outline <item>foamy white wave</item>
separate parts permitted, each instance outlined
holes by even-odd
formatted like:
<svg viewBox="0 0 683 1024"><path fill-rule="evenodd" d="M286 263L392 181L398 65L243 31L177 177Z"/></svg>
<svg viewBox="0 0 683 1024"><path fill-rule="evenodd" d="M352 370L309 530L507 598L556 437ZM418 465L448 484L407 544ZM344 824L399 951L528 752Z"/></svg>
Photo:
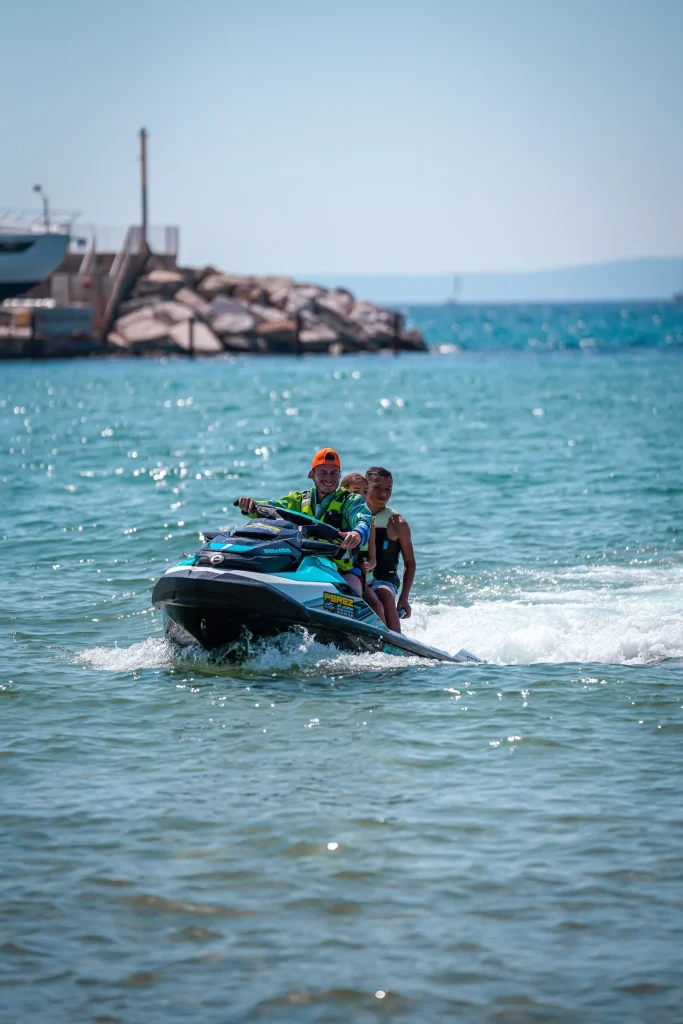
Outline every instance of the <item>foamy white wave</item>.
<svg viewBox="0 0 683 1024"><path fill-rule="evenodd" d="M669 589L683 585L683 566L678 564L660 565L639 564L615 565L597 563L593 565L584 564L579 566L564 568L558 575L559 579L571 581L573 579L586 582L593 586L621 587L625 586L636 587L640 589L653 587Z"/></svg>
<svg viewBox="0 0 683 1024"><path fill-rule="evenodd" d="M304 632L303 634L291 633L270 641L262 640L251 644L242 668L260 673L270 671L282 673L296 668L305 675L348 676L368 671L401 668L412 665L425 665L424 660L415 656L409 658L378 652L357 654L341 651L332 645L324 645L314 640Z"/></svg>
<svg viewBox="0 0 683 1024"><path fill-rule="evenodd" d="M572 588L612 591L616 589L636 588L643 593L652 588L668 590L683 587L683 565L614 565L597 563L592 565L538 569L531 567L516 567L497 573L493 579L483 579L477 595L482 598L493 598L534 597L541 591L547 598L551 587L556 600L563 601L572 595ZM461 587L465 578L456 577L452 581Z"/></svg>
<svg viewBox="0 0 683 1024"><path fill-rule="evenodd" d="M681 612L681 589L683 570L679 567L596 567L565 569L557 577L557 587L549 581L550 573L533 574L522 597L516 587L515 599L476 599L467 607L446 604L414 606L412 618L405 631L420 641L451 651L464 647L493 664L516 664L583 662L635 665L683 657L683 616Z"/></svg>
<svg viewBox="0 0 683 1024"><path fill-rule="evenodd" d="M74 662L102 671L123 672L149 668L169 668L173 666L173 655L172 648L165 640L158 638L149 638L128 647L109 647L99 646L86 649L74 657Z"/></svg>
<svg viewBox="0 0 683 1024"><path fill-rule="evenodd" d="M127 647L95 647L84 650L75 656L74 662L100 671L127 672L153 668L189 667L220 672L222 668L249 674L274 673L278 675L289 674L295 670L302 677L312 676L347 677L369 671L377 671L425 663L421 658L405 658L380 652L353 654L317 642L304 633L290 633L271 640L252 641L244 644L240 652L239 665L229 659L229 651L208 653L198 644L180 648L160 638L150 638Z"/></svg>
<svg viewBox="0 0 683 1024"><path fill-rule="evenodd" d="M581 566L557 572L515 571L514 598L501 598L501 587L485 584L469 606L444 603L433 605L415 603L412 618L403 625L407 634L418 640L454 654L463 647L488 662L501 665L578 662L635 665L683 657L683 619L682 608L683 566ZM252 641L242 649L239 672L289 674L295 670L301 676L351 676L367 672L426 665L424 660L380 653L354 655L316 642L304 633L291 633L269 641ZM204 651L198 644L182 650L159 638L150 638L129 647L93 647L78 654L74 661L98 670L120 672L188 665L220 671L221 659Z"/></svg>

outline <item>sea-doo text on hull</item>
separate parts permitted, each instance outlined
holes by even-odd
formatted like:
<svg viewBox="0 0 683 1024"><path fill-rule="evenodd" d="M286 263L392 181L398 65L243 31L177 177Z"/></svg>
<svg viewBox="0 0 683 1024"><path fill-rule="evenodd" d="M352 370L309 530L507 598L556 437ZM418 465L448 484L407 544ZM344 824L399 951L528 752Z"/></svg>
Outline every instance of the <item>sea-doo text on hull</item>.
<svg viewBox="0 0 683 1024"><path fill-rule="evenodd" d="M351 591L331 559L339 555L339 534L333 527L300 513L258 505L258 518L229 532L205 533L206 543L195 556L168 570L155 586L152 597L154 606L166 610L168 637L181 644L197 642L210 651L234 643L249 635L259 638L278 636L294 628L302 628L316 641L356 652L377 651L458 663L475 663L480 660L462 650L454 656L389 630L362 599Z"/></svg>

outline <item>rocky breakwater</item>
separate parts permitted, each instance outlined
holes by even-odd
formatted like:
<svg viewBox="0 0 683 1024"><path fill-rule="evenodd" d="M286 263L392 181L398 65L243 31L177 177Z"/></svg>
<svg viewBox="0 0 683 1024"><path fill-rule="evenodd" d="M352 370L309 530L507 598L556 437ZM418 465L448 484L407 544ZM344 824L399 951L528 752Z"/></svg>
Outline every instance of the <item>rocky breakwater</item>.
<svg viewBox="0 0 683 1024"><path fill-rule="evenodd" d="M401 315L356 298L344 288L328 289L316 284L301 283L287 277L241 276L207 267L200 269L165 269L150 258L127 300L121 303L107 342L122 353L141 354L193 353L204 356L223 353L286 354L326 353L334 354L389 351L428 351L422 336L417 330L405 331Z"/></svg>

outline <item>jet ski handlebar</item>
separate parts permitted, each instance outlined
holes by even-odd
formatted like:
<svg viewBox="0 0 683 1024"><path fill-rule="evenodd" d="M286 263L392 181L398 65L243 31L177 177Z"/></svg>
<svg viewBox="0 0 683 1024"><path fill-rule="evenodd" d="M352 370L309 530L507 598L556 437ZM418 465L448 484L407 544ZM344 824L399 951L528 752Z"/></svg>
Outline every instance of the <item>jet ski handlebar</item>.
<svg viewBox="0 0 683 1024"><path fill-rule="evenodd" d="M301 546L304 554L316 554L332 558L339 558L343 554L340 544L342 537L338 530L323 522L301 513L268 505L255 504L258 517L273 520L282 519L299 527L303 535ZM309 535L314 533L315 537Z"/></svg>
<svg viewBox="0 0 683 1024"><path fill-rule="evenodd" d="M306 554L316 554L334 558L339 558L343 552L343 550L340 545L324 541L319 541L307 538L302 541L302 551Z"/></svg>
<svg viewBox="0 0 683 1024"><path fill-rule="evenodd" d="M281 519L301 528L308 544L309 533L326 542L328 547L331 543L337 546L341 540L341 535L337 529L321 521L302 513L271 505L255 503L254 507L257 516L262 519L276 520ZM233 504L238 507L238 500Z"/></svg>

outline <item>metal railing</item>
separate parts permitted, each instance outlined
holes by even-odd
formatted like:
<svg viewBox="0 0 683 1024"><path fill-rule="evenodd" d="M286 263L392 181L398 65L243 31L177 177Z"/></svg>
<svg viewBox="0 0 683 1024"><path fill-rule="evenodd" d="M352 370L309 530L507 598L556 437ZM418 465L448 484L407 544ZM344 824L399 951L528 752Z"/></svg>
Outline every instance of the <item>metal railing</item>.
<svg viewBox="0 0 683 1024"><path fill-rule="evenodd" d="M126 233L125 239L113 263L109 274L110 290L102 318L98 326L101 337L105 338L115 317L120 302L122 297L134 278L140 271L147 257L149 250L143 241L141 228L137 226L131 226Z"/></svg>
<svg viewBox="0 0 683 1024"><path fill-rule="evenodd" d="M49 220L46 224L44 213L35 209L13 208L0 208L0 229L38 234L51 233L63 234L68 232L72 234L72 227L73 223L79 215L78 211L51 211Z"/></svg>
<svg viewBox="0 0 683 1024"><path fill-rule="evenodd" d="M141 229L137 226L132 226L127 229L123 242L117 253L110 270L109 276L114 279L114 291L116 292L116 283L120 276L126 272L126 268L129 266L131 257L141 252Z"/></svg>
<svg viewBox="0 0 683 1024"><path fill-rule="evenodd" d="M85 248L89 248L94 237L96 249L100 253L119 253L126 242L129 228L121 226L99 226L77 223L71 229L72 238L70 248L72 252L82 253ZM179 248L179 228L175 226L150 226L147 232L147 241L151 251L162 256L177 257ZM139 233L141 228L137 227Z"/></svg>
<svg viewBox="0 0 683 1024"><path fill-rule="evenodd" d="M0 208L0 230L40 234L48 232L70 235L70 252L87 253L94 247L100 253L118 253L126 243L130 228L121 226L102 226L77 222L79 213L75 211L51 211L48 225L46 224L42 212L34 209L14 208ZM162 256L178 257L179 248L179 227L172 225L152 225L147 228L147 244L152 252ZM140 228L136 228L139 246L141 238Z"/></svg>

